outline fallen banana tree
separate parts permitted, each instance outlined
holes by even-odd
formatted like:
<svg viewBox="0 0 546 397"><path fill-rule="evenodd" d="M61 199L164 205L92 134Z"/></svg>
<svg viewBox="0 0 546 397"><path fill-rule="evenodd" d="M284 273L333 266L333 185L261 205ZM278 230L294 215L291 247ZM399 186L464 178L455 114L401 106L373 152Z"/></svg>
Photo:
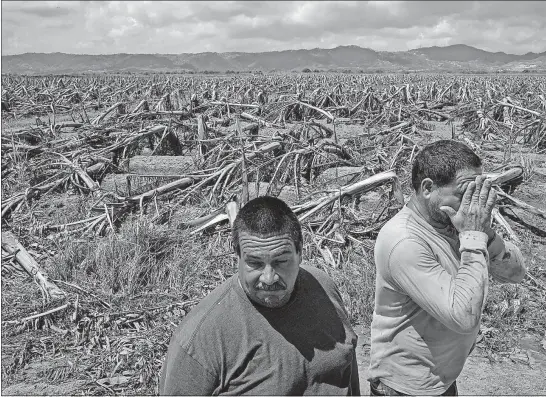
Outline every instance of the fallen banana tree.
<svg viewBox="0 0 546 397"><path fill-rule="evenodd" d="M327 206L331 205L345 196L353 196L363 194L380 186L389 182L392 182L392 189L393 195L402 207L404 204L404 198L398 178L395 172L391 170L377 174L363 180L341 188L337 191L325 197L298 206L293 209L296 214L301 214L298 220L303 221Z"/></svg>
<svg viewBox="0 0 546 397"><path fill-rule="evenodd" d="M113 162L108 158L117 155L122 159L126 156L128 148L142 140L157 134L163 134L168 130L168 126L159 125L129 134L120 134L121 139L114 133L110 134L112 139L117 141L95 151L90 154L84 150L74 150L71 146L66 153L60 153L47 148L41 148L42 157L33 163L33 173L41 172L43 181L27 188L22 192L18 192L2 201L2 219L6 218L11 212L20 209L23 204L38 199L59 188L66 190L71 186L81 192L92 193L99 191L100 187L96 179L92 178L109 166L113 167Z"/></svg>
<svg viewBox="0 0 546 397"><path fill-rule="evenodd" d="M398 177L394 171L390 170L372 176L361 181L341 187L340 189L324 197L291 207L295 214L299 214L299 220L302 222L340 200L344 197L349 196L357 196L365 193L385 184L392 183L392 191L393 195L400 206L404 206L404 198ZM185 227L197 226L190 234L196 234L208 228L219 224L229 219L231 219L229 215L234 213L233 206L235 202L231 201L226 204L226 208L225 213L220 209L208 215L187 223Z"/></svg>
<svg viewBox="0 0 546 397"><path fill-rule="evenodd" d="M229 180L230 176L242 165L242 158L233 161L216 169L211 172L201 172L185 176L176 180L156 188L134 196L127 197L123 197L112 194L117 200L113 202L99 202L93 208L103 214L83 220L61 225L45 225L41 227L41 232L50 231L67 231L76 226L78 228L71 231L76 232L87 232L94 229L99 234L104 234L109 225L113 231L116 223L125 215L134 209L139 208L141 212L144 211L145 204L161 196L175 191L184 193L189 196L197 190L212 186L211 197L212 198L216 190L221 188L221 182L225 186ZM250 161L256 157L281 148L281 142L270 142L259 146L256 150L245 155L247 160ZM187 192L184 191L193 186L194 187ZM161 217L159 211L156 216Z"/></svg>
<svg viewBox="0 0 546 397"><path fill-rule="evenodd" d="M2 147L16 157L19 153L31 154L43 162L34 162L35 170L55 170L38 183L2 201L2 218L51 191L74 187L77 192L99 197L91 212L100 213L70 223L46 226L42 231L80 231L99 230L101 234L121 220L124 214L134 210L144 212L146 204L153 203L157 214L154 219L162 219L190 197L200 194L217 208L243 186L241 197L247 197L250 180L267 183L265 194L278 194L279 187L292 186L299 201L304 187L315 184L315 176L337 166L358 167L376 172L396 168L397 162L404 161L411 148L410 163L416 148L413 135L418 129L429 130L426 120L450 121L454 117L442 107L460 105L455 114L463 117L470 128L475 121L485 137L488 128L502 136L508 125L517 126L517 132L532 128L541 134L545 103L543 96L524 100L503 94L504 86L495 91L488 82L476 89L451 81L428 80L412 83L395 78L375 91L369 84L382 81L374 77L348 77L337 80L324 75L321 79L279 78L267 77L265 83L275 90L269 93L237 78L217 81L211 85L205 79L198 88L192 79L178 79L144 85L132 78L122 85L118 79L112 87L102 81L71 80L73 85L87 84L83 94L68 88L59 81L45 91L40 83L28 88L18 79L6 79L10 93L5 102L18 111L49 106L53 112L53 121L48 123L36 118L37 127L12 134L11 140L2 137ZM148 154L156 154L156 149L177 131L188 159L192 149L199 149L195 169L161 186L160 172L143 176L158 178L152 189L146 184L142 189L121 194L106 191L98 186L101 177L130 160L145 141L156 139L160 141ZM338 120L344 123L358 120L364 123L366 132L360 134L377 149L367 158L366 150L355 144L338 144L335 126ZM324 197L293 207L305 221L344 196L359 195L358 183L341 187L331 198ZM295 122L301 133L277 132L268 140L255 136L249 139L240 123L242 119L254 122L251 126L284 127L287 121ZM55 123L55 112L72 104L78 103L82 122ZM499 194L513 205L542 217L544 212L515 199L501 190ZM59 132L67 128L78 128L77 139L60 139ZM235 131L215 131L212 120L221 120L224 127L235 124ZM159 208L158 199L168 198L176 204L168 209ZM224 209L211 218L206 218L205 224L212 224L225 216ZM89 120L86 110L90 106L101 112ZM388 152L399 138L403 143L394 154ZM145 126L152 115L160 124ZM364 163L377 160L379 165L364 167ZM396 197L403 202L399 188L394 190ZM480 91L487 92L487 98L476 97ZM204 227L202 221L188 227ZM125 110L136 99L131 112ZM313 119L324 119L331 127ZM355 176L375 178L364 173Z"/></svg>
<svg viewBox="0 0 546 397"><path fill-rule="evenodd" d="M35 200L53 191L58 188L62 187L66 190L70 185L82 192L88 192L92 193L98 191L100 188L99 184L90 176L97 173L106 166L107 158L102 162L97 163L91 158L86 159L87 163L91 165L85 169L79 164L80 158L77 162L71 161L65 156L59 153L49 152L56 157L60 157L61 161L57 162L50 160L44 161L43 168L54 169L54 174L42 182L28 188L23 192L18 193L2 201L2 209L1 216L4 220L12 211L16 211L25 203L29 204L31 200Z"/></svg>
<svg viewBox="0 0 546 397"><path fill-rule="evenodd" d="M44 301L46 302L58 300L65 298L67 294L52 282L48 280L47 276L40 268L36 261L12 233L8 231L2 232L2 258L3 266L5 259L20 266L31 276L41 290Z"/></svg>

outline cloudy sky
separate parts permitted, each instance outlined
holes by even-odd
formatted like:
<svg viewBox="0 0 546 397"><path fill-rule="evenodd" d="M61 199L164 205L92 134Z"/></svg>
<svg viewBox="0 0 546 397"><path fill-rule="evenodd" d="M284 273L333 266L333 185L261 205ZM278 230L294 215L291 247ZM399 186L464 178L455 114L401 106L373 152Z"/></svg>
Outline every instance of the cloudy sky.
<svg viewBox="0 0 546 397"><path fill-rule="evenodd" d="M522 54L530 51L541 52L546 50L546 1L502 1L498 2L422 1L262 1L178 2L122 1L1 1L2 55L17 54L28 52L60 52L84 54L135 53L189 53L210 51L219 52L232 51L255 52L307 48L332 48L338 45L357 45L378 50L398 51L435 45L466 44L486 50Z"/></svg>

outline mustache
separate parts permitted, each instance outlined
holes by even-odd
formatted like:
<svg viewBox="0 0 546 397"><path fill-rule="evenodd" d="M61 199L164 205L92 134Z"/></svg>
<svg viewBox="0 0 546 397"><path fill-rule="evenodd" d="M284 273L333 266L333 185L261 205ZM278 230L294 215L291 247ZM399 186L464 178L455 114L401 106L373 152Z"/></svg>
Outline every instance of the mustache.
<svg viewBox="0 0 546 397"><path fill-rule="evenodd" d="M287 288L279 282L273 283L275 284L270 285L260 282L258 282L255 286L256 290L273 291L284 290Z"/></svg>

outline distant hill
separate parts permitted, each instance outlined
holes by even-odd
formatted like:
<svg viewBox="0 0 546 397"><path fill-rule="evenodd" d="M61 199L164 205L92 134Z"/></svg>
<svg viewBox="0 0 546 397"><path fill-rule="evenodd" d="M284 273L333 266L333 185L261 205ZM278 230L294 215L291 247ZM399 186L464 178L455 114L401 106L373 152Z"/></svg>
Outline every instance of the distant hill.
<svg viewBox="0 0 546 397"><path fill-rule="evenodd" d="M510 71L515 71L520 72L526 70L546 70L546 54L536 58L528 60L520 60L511 62L505 65L503 65L503 69Z"/></svg>
<svg viewBox="0 0 546 397"><path fill-rule="evenodd" d="M490 52L465 45L453 45L445 47L430 47L398 52L377 51L352 45L327 49L291 50L255 53L233 52L220 53L210 52L191 54L123 54L101 55L80 55L60 53L28 53L17 55L2 56L2 73L33 74L53 73L57 74L95 72L131 71L135 72L204 71L224 72L229 71L282 71L301 70L307 68L314 70L348 69L370 71L380 70L387 71L415 70L430 71L483 71L537 69L543 69L545 52L537 54L532 52L522 55L507 54L503 52Z"/></svg>
<svg viewBox="0 0 546 397"><path fill-rule="evenodd" d="M502 64L516 60L518 56L500 52L492 53L469 46L465 45L454 45L446 47L431 47L411 50L412 53L425 56L428 60L435 61L445 61L468 62L475 61L493 64Z"/></svg>

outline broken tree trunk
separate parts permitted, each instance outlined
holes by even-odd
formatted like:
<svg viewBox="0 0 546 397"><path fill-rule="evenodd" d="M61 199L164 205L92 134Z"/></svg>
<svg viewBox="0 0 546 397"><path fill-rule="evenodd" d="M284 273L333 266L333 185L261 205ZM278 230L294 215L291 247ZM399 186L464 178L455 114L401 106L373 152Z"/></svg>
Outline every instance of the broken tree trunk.
<svg viewBox="0 0 546 397"><path fill-rule="evenodd" d="M298 218L301 222L322 209L333 203L337 200L346 195L352 196L350 195L362 194L391 181L393 185L393 193L400 205L404 205L404 198L400 188L398 178L395 172L391 170L370 176L366 179L347 186L341 187L339 191L325 197L320 198L311 202L304 204L293 209L296 213L306 212Z"/></svg>
<svg viewBox="0 0 546 397"><path fill-rule="evenodd" d="M511 196L499 189L497 189L497 192L498 196L508 199L512 204L513 205L523 209L533 214L541 217L545 219L546 219L546 211L540 209L532 206L516 198Z"/></svg>
<svg viewBox="0 0 546 397"><path fill-rule="evenodd" d="M121 106L124 105L123 102L117 102L109 108L103 113L95 118L91 123L93 125L100 125L100 124L109 113Z"/></svg>
<svg viewBox="0 0 546 397"><path fill-rule="evenodd" d="M294 205L298 202L297 193L295 187L287 185L281 187L278 193L279 188L274 189L277 191L269 193L272 195L282 200L290 206ZM250 199L265 195L268 190L270 184L267 182L261 182L257 183L251 182L253 183L249 183L248 190ZM309 194L308 189L304 189L300 188L300 190L305 190L305 194Z"/></svg>
<svg viewBox="0 0 546 397"><path fill-rule="evenodd" d="M498 209L499 208L493 208L492 213L492 215L496 222L504 228L508 233L510 237L513 241L517 243L521 243L521 241L517 236L511 227L508 223L500 213Z"/></svg>
<svg viewBox="0 0 546 397"><path fill-rule="evenodd" d="M193 158L190 156L142 156L138 155L129 159L127 163L127 169L128 173L140 175L144 176L148 175L159 176L168 176L177 175L181 176L187 174L196 169Z"/></svg>
<svg viewBox="0 0 546 397"><path fill-rule="evenodd" d="M201 141L206 140L208 138L207 129L206 123L204 122L202 114L197 117L198 127L198 140ZM199 144L199 154L201 158L205 158L204 157L207 152L207 147L201 142Z"/></svg>
<svg viewBox="0 0 546 397"><path fill-rule="evenodd" d="M182 177L182 175L167 176L157 175L118 174L108 174L102 182L101 187L104 190L113 192L121 196L125 197L146 192L146 191L157 188Z"/></svg>
<svg viewBox="0 0 546 397"><path fill-rule="evenodd" d="M362 181L357 182L353 184L341 187L339 191L324 197L310 201L301 205L291 206L292 210L297 214L305 213L299 217L300 222L308 218L322 209L333 203L343 196L348 195L348 196L366 193L380 186L392 182L393 194L397 201L402 205L404 204L404 198L400 186L399 179L394 171L390 170L373 175ZM229 219L231 226L235 217L233 203L230 207L226 206L226 214L222 214L217 212L212 216L201 218L207 222L201 225L189 234L196 234L212 226Z"/></svg>
<svg viewBox="0 0 546 397"><path fill-rule="evenodd" d="M229 201L225 206L224 211L218 210L206 217L200 218L202 221L197 228L190 232L190 235L194 235L210 227L220 223L226 220L228 220L231 228L233 225L239 210L239 204L235 201Z"/></svg>
<svg viewBox="0 0 546 397"><path fill-rule="evenodd" d="M502 172L498 173L487 173L486 175L488 179L491 179L492 183L503 187L503 185L523 179L523 175L524 171L522 166L514 166Z"/></svg>
<svg viewBox="0 0 546 397"><path fill-rule="evenodd" d="M14 260L30 275L31 275L42 291L46 301L53 300L58 300L67 296L59 287L57 287L54 283L50 282L35 260L20 243L13 233L7 231L2 233L2 241L1 245L3 251L10 255L14 255Z"/></svg>
<svg viewBox="0 0 546 397"><path fill-rule="evenodd" d="M148 191L141 194L131 196L125 199L132 202L141 203L145 200L179 189L184 189L192 185L196 180L201 179L197 177L192 178L188 177L184 177L154 189Z"/></svg>
<svg viewBox="0 0 546 397"><path fill-rule="evenodd" d="M240 117L257 123L260 125L268 127L280 127L280 126L274 123L270 123L256 116L249 114L245 112L240 113Z"/></svg>
<svg viewBox="0 0 546 397"><path fill-rule="evenodd" d="M342 166L340 167L335 167L329 168L324 171L316 178L315 177L314 183L322 185L344 186L352 182L359 177L359 176L367 171L367 167L363 166L359 167Z"/></svg>

